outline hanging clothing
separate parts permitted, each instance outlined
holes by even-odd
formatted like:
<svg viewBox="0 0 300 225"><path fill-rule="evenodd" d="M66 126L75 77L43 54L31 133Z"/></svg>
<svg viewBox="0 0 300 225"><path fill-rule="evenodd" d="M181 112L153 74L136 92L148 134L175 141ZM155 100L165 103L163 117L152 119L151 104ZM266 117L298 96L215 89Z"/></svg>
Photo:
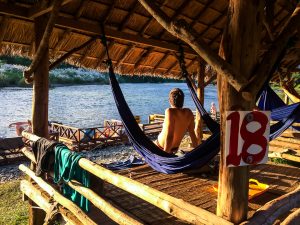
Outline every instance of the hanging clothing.
<svg viewBox="0 0 300 225"><path fill-rule="evenodd" d="M45 138L41 138L32 143L32 149L37 163L36 164L36 170L35 172L36 176L41 176L43 173L48 172L54 167L54 148L58 143L54 141L49 141L49 140Z"/></svg>
<svg viewBox="0 0 300 225"><path fill-rule="evenodd" d="M89 173L81 168L78 164L79 160L83 157L81 155L75 152L71 151L63 144L58 144L60 145L56 145L55 150L54 176L54 183L61 183L62 179L64 181L62 184L62 189L63 195L70 199L74 202L84 210L88 212L89 210L89 204L88 200L70 187L65 183L71 180L75 180L81 183L83 186L88 187L90 186L90 182Z"/></svg>

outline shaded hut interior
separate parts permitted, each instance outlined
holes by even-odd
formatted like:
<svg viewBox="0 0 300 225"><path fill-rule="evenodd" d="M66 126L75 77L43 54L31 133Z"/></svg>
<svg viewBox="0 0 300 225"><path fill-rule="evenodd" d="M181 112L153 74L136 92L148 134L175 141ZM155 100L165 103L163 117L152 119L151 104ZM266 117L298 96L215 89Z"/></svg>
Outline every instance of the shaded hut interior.
<svg viewBox="0 0 300 225"><path fill-rule="evenodd" d="M163 28L137 0L63 0L50 37L49 42L46 46L49 50L49 65L50 69L62 62L63 57L68 64L107 73L107 67L104 61L107 57L105 49L101 41L104 32L107 38L109 53L116 73L123 75L136 76L140 75L182 79L181 69L177 59L179 46L183 45L187 70L192 75L198 74L199 66L204 61L192 48L180 41ZM51 13L54 8L50 1L8 0L0 0L0 54L24 56L34 59L38 50L35 43L37 34L35 24L39 17L51 17ZM196 35L217 54L219 49L223 33L227 23L229 0L156 0L156 5L172 20L183 20L196 31ZM135 169L120 172L123 176L132 178L154 188L212 212L216 209L216 194L210 187L217 182L217 176L210 179L182 174L168 176L154 171L145 166ZM248 216L252 216L255 210L271 199L292 191L299 186L299 169L294 170L287 166L262 166L253 167L251 175L271 184L272 190L264 199L249 203L250 208ZM261 62L263 55L270 47L294 11L298 1L278 0L271 3L271 10L265 10L265 20L262 27L259 57ZM153 217L153 221L147 217L152 210L153 205L130 198L128 193L125 193L106 184L107 197L120 206L146 222L152 224L186 224L161 210L155 211L157 217ZM276 73L271 76L275 78L298 70L300 58L300 39L297 31L292 31L293 35L288 44L284 56L276 65ZM215 78L216 73L212 67L207 66L205 72L206 79ZM42 117L36 116L34 124L40 119L46 120L48 113L42 112ZM281 184L276 184L275 179L271 180L267 177L282 177ZM41 82L42 78L36 77L40 79L37 83L48 87L48 83ZM43 136L43 127L39 128L37 135ZM40 105L42 96L37 96ZM290 176L283 177L287 170ZM43 68L39 67L39 75ZM183 185L186 181L190 185ZM122 197L124 201L118 202ZM208 198L208 202L202 200Z"/></svg>

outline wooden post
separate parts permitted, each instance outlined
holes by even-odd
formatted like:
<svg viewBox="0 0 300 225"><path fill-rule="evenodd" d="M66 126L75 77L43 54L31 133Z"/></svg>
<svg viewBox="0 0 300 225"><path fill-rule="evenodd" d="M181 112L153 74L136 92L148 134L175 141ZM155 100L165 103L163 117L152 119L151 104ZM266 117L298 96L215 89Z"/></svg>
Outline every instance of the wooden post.
<svg viewBox="0 0 300 225"><path fill-rule="evenodd" d="M217 215L237 224L247 219L248 205L248 189L249 171L248 167L226 167L225 158L225 131L226 111L233 110L252 110L254 106L255 102L254 98L247 102L230 84L227 78L218 73L218 90L221 119L221 143L220 148L221 152L218 194ZM230 64L231 64L243 79L249 79L254 68L258 61L258 56L261 39L260 36L262 28L263 5L263 1L249 0L230 0L229 4L227 25L224 31L220 47L220 55Z"/></svg>
<svg viewBox="0 0 300 225"><path fill-rule="evenodd" d="M204 104L204 85L205 69L205 65L203 61L201 61L198 63L197 72L197 95L201 103ZM199 144L201 144L203 136L203 122L200 114L197 110L196 112L195 131L197 137L198 143Z"/></svg>
<svg viewBox="0 0 300 225"><path fill-rule="evenodd" d="M32 110L32 125L33 133L41 137L48 137L48 97L49 91L48 87L49 83L48 79L49 77L49 56L48 45L47 50L41 60L36 69L34 73L33 89ZM35 49L38 49L47 23L47 17L44 16L36 18L34 22L35 38ZM43 223L45 217L45 213L41 210L31 206L35 205L32 201L30 201L29 212L29 225L39 225ZM33 164L31 168L33 169Z"/></svg>

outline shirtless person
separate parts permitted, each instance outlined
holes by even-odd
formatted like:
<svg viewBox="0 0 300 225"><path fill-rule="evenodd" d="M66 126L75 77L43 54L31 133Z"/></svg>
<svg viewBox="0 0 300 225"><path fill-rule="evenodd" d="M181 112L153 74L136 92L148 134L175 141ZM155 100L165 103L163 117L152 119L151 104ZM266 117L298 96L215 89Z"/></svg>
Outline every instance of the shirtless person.
<svg viewBox="0 0 300 225"><path fill-rule="evenodd" d="M186 132L188 131L192 141L192 146L195 147L197 146L197 139L194 130L194 118L193 114L191 110L187 108L183 108L184 98L184 94L181 89L175 88L170 91L169 96L169 101L171 108L166 109L165 113L165 117L162 130L158 137L158 138L155 142L156 145L163 150L169 153L173 153L173 154L177 152L180 144Z"/></svg>

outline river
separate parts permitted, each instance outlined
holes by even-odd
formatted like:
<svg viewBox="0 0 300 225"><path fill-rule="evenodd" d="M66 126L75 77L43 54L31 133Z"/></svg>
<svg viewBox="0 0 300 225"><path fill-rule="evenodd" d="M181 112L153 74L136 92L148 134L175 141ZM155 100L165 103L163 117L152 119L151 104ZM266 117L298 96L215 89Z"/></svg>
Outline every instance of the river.
<svg viewBox="0 0 300 225"><path fill-rule="evenodd" d="M67 86L57 87L50 89L49 98L49 120L61 122L64 124L79 127L88 127L102 125L105 119L118 119L119 117L109 85L79 85L77 86ZM134 84L129 83L120 85L128 103L134 115L141 115L142 122L146 122L149 114L157 113L161 114L164 113L165 108L169 107L168 98L168 94L171 89L175 87L181 88L185 94L185 102L184 106L195 110L195 106L189 94L186 84L182 83L142 83ZM8 124L19 121L25 121L31 118L32 96L32 88L0 88L0 101L1 105L0 116L0 137L11 137L15 136L15 128L8 128ZM215 86L210 85L205 88L205 108L209 110L211 102L215 102L218 108L217 91Z"/></svg>

